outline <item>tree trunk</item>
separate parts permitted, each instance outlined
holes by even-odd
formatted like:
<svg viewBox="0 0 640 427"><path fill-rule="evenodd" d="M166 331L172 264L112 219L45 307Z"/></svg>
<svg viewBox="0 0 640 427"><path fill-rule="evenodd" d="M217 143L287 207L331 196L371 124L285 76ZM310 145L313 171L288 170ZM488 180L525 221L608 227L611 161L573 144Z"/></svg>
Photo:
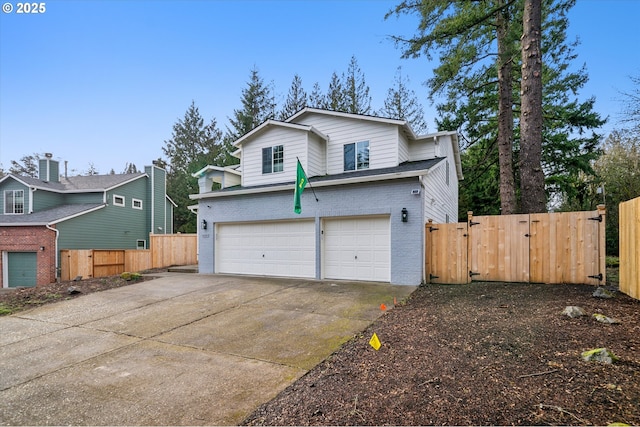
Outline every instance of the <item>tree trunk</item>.
<svg viewBox="0 0 640 427"><path fill-rule="evenodd" d="M541 166L542 148L542 64L541 41L541 0L524 0L522 48L521 112L520 123L520 151L521 205L523 213L546 212L546 200L544 182L545 177Z"/></svg>
<svg viewBox="0 0 640 427"><path fill-rule="evenodd" d="M509 46L508 37L508 27L509 23L508 8L498 12L496 21L497 29L498 60L497 64L498 70L499 99L498 104L498 134L499 166L499 186L501 209L501 214L506 215L516 213L516 201L513 162L513 152L512 148L513 134L513 99L511 83L512 79L512 51ZM499 0L501 6L503 1Z"/></svg>

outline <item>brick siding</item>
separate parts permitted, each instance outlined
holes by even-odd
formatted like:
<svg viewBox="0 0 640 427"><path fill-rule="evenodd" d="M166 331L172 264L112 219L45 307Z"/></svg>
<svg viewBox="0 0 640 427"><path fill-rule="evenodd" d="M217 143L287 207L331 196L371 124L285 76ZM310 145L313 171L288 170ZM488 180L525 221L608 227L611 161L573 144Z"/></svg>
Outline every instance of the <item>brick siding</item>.
<svg viewBox="0 0 640 427"><path fill-rule="evenodd" d="M37 266L36 285L45 285L56 281L55 250L55 232L43 226L22 226L20 227L0 227L0 252L37 252ZM0 272L6 271L3 263L6 258L0 255ZM0 287L4 287L4 274L0 274Z"/></svg>

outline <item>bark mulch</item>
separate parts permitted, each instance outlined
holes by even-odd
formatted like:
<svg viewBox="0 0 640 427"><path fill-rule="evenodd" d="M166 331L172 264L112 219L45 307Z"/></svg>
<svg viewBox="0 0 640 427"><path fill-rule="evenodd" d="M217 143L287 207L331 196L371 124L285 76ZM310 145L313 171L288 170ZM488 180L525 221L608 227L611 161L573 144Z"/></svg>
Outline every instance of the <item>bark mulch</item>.
<svg viewBox="0 0 640 427"><path fill-rule="evenodd" d="M614 299L599 299L592 296L595 287L582 285L474 283L469 285L424 285L418 288L408 300L389 310L375 323L269 402L261 406L242 423L248 425L606 425L612 423L640 424L640 302L620 293ZM613 364L582 361L581 352L604 346L620 358ZM571 319L561 313L569 305L582 307L588 315ZM602 324L593 317L596 312L619 320L621 324ZM368 344L374 332L383 345L377 352Z"/></svg>

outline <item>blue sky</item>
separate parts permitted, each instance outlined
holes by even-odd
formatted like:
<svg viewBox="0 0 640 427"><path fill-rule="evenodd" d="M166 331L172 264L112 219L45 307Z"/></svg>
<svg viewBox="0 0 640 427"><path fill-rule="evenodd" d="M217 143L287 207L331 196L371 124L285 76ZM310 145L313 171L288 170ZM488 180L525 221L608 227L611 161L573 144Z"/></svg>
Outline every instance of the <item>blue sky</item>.
<svg viewBox="0 0 640 427"><path fill-rule="evenodd" d="M215 0L186 1L170 0L147 1L47 0L43 14L16 14L17 1L1 1L14 7L12 13L0 13L0 168L9 169L11 161L35 153L52 152L57 160L68 161L70 174L85 172L92 163L100 173L121 172L129 161L141 168L162 155L164 141L171 138L173 124L182 117L193 99L207 122L213 117L224 131L235 108L239 110L241 94L255 65L266 82L273 82L279 101L284 100L295 73L299 74L308 93L316 81L326 91L332 72L343 73L354 54L370 88L374 109L381 107L399 65L425 108L430 131L435 131L433 107L429 103L423 82L431 76L434 65L424 58L401 60L401 53L389 39L389 35L412 35L415 31L418 17L383 18L400 0L239 1ZM602 130L605 134L619 125L621 91L632 91L631 75L640 76L638 23L640 0L579 0L570 15L569 36L581 38L575 68L586 64L590 80L578 95L581 100L596 96L596 110L610 121Z"/></svg>

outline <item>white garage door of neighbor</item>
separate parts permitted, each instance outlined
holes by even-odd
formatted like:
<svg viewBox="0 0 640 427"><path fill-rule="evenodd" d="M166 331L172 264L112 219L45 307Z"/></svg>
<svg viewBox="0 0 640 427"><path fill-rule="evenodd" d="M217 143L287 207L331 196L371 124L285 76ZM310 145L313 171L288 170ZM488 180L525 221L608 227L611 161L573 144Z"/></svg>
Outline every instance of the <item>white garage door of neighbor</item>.
<svg viewBox="0 0 640 427"><path fill-rule="evenodd" d="M216 271L220 273L247 274L275 276L304 277L315 278L315 221L262 222L229 224L219 224L217 228L216 249Z"/></svg>
<svg viewBox="0 0 640 427"><path fill-rule="evenodd" d="M383 217L357 217L325 220L323 226L324 248L324 277L335 279L364 280L389 282L390 278L390 231L389 216Z"/></svg>

